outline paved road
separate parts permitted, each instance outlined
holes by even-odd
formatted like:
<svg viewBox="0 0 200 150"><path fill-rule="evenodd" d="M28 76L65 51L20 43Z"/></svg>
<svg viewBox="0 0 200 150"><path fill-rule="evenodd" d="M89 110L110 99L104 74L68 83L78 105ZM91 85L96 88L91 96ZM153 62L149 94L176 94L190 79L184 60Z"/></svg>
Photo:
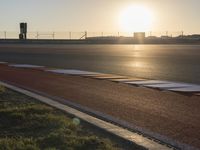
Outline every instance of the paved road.
<svg viewBox="0 0 200 150"><path fill-rule="evenodd" d="M26 87L38 90L53 96L58 96L79 104L115 117L147 130L160 134L190 145L200 148L200 97L196 96L188 96L170 92L163 92L147 88L137 87L119 83L115 83L110 81L87 78L75 76L60 75L41 71L40 70L20 69L4 66L6 65L0 65L0 80L8 81L13 83L22 85Z"/></svg>
<svg viewBox="0 0 200 150"><path fill-rule="evenodd" d="M133 76L135 77L164 80L175 81L179 81L200 84L200 60L200 45L0 45L0 61L6 61L14 63L26 63L30 64L43 65L53 67L64 68L68 68L101 72L110 73Z"/></svg>

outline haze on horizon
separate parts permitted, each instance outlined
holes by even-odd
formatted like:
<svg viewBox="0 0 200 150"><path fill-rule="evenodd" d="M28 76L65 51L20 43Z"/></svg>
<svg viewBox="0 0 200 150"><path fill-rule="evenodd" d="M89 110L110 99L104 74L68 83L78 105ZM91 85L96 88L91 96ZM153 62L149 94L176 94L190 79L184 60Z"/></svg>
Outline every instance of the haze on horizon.
<svg viewBox="0 0 200 150"><path fill-rule="evenodd" d="M97 32L101 31L110 32L117 32L115 31L123 32L135 25L137 19L133 19L139 15L139 18L143 18L143 20L139 19L140 24L135 26L129 30L138 31L142 30L147 31L184 31L189 34L196 33L200 33L200 27L199 11L200 1L198 0L122 0L54 0L2 0L0 7L0 18L1 22L0 27L0 31L18 31L19 26L18 22L27 22L29 26L29 31L82 31ZM140 7L138 11L129 11L129 7ZM132 19L133 20L130 24L125 22ZM137 28L142 23L144 24L142 28ZM126 13L126 17L122 15Z"/></svg>

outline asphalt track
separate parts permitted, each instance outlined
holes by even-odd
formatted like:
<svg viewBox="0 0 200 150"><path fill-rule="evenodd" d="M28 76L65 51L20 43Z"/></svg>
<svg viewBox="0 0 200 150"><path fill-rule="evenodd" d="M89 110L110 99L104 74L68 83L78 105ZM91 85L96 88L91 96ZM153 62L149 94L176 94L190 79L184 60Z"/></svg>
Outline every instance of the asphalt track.
<svg viewBox="0 0 200 150"><path fill-rule="evenodd" d="M154 133L159 134L179 142L187 144L195 147L200 148L200 108L200 97L198 96L184 95L172 92L162 91L141 87L135 87L130 85L108 81L76 76L62 75L47 72L37 69L23 69L11 67L1 64L0 67L0 80L24 86L25 87L41 91L47 94L69 100L73 102L114 117Z"/></svg>
<svg viewBox="0 0 200 150"><path fill-rule="evenodd" d="M200 45L131 45L100 45L96 44L84 45L78 45L47 44L7 44L9 45L0 44L0 61L5 61L11 63L16 63L21 64L21 63L38 65L42 65L52 67L70 69L74 69L92 71L97 72L108 73L131 76L141 78L153 79L158 80L163 80L188 83L200 84L200 60Z"/></svg>

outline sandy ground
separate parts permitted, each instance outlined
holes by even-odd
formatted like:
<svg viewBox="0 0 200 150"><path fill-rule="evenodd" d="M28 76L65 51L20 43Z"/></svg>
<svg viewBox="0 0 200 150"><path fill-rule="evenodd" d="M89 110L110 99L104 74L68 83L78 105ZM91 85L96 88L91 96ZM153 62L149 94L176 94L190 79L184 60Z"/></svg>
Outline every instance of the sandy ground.
<svg viewBox="0 0 200 150"><path fill-rule="evenodd" d="M58 96L101 112L108 114L126 121L132 124L169 137L184 143L200 148L200 96L189 96L171 92L161 91L145 88L132 86L128 85L104 80L100 80L82 77L74 76L61 75L40 71L42 70L35 70L14 68L1 64L0 67L0 80L7 81L22 85L29 88L39 90L53 96Z"/></svg>

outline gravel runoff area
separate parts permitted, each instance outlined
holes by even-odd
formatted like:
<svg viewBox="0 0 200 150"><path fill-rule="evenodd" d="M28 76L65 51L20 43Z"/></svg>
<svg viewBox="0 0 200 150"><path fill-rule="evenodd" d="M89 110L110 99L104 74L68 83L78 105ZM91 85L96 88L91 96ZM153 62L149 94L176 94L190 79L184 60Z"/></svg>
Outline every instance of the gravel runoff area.
<svg viewBox="0 0 200 150"><path fill-rule="evenodd" d="M13 68L2 64L0 67L0 80L6 81L12 83L43 92L52 96L58 96L94 110L104 113L127 122L143 129L166 136L175 141L181 142L195 147L200 148L200 96L195 96L183 95L176 93L132 86L128 85L104 80L100 80L76 76L60 75L39 70Z"/></svg>

